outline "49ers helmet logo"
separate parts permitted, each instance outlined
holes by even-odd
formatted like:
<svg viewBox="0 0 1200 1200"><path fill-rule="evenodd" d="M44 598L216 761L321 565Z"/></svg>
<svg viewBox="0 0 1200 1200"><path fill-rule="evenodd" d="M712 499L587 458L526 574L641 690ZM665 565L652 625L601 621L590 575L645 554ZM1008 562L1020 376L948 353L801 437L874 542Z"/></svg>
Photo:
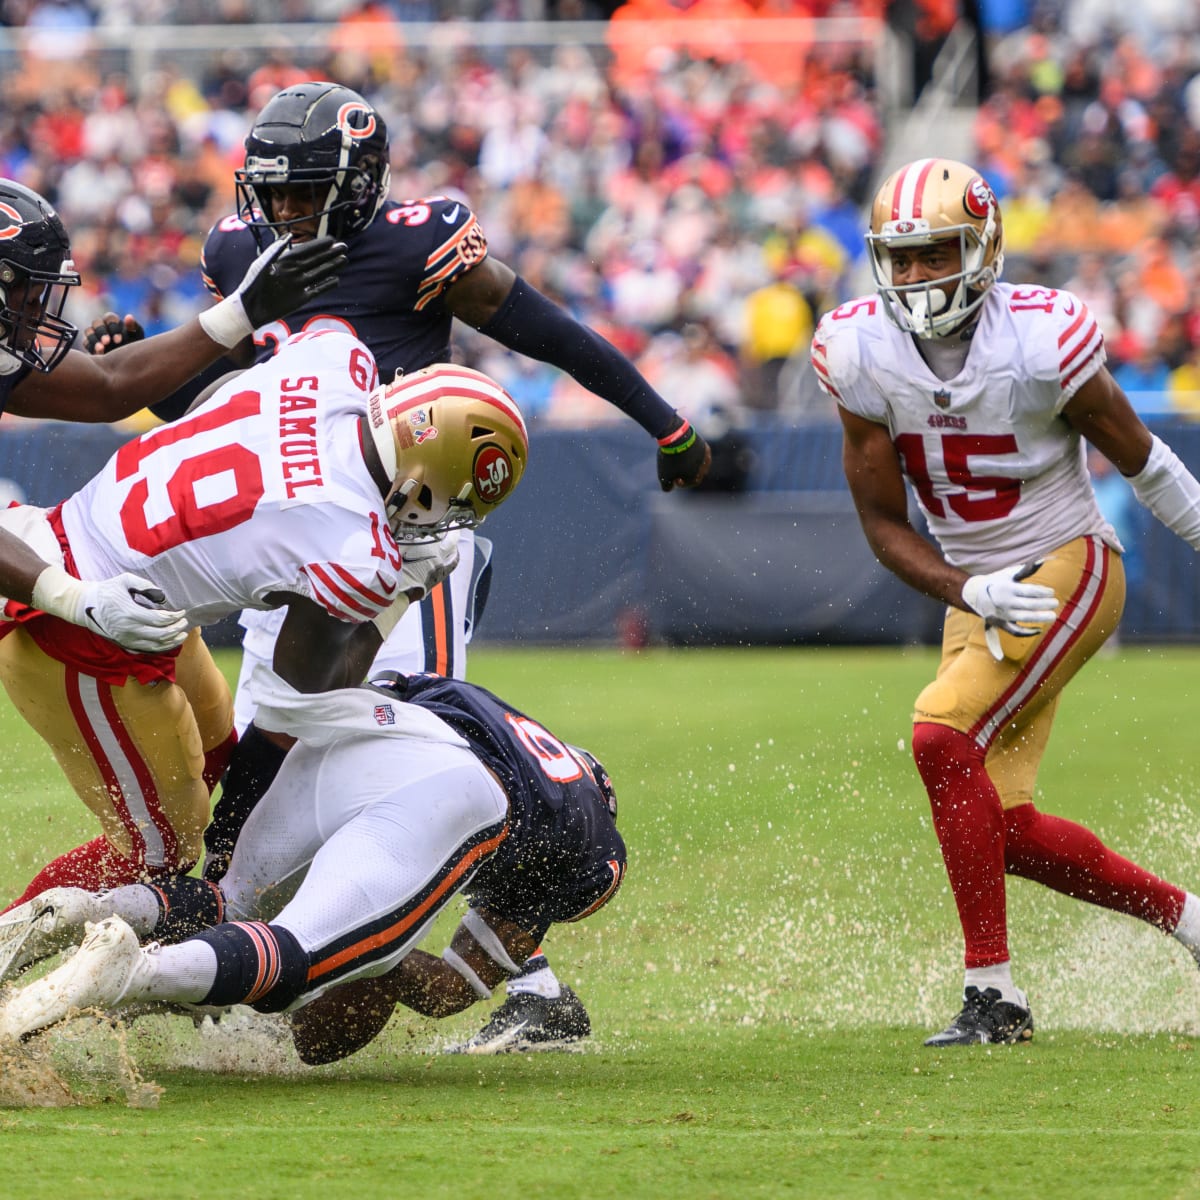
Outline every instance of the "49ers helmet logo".
<svg viewBox="0 0 1200 1200"><path fill-rule="evenodd" d="M985 180L979 176L974 176L967 184L963 200L965 209L971 216L981 220L986 218L995 206L996 202L992 190Z"/></svg>
<svg viewBox="0 0 1200 1200"><path fill-rule="evenodd" d="M362 103L348 102L340 107L337 116L337 126L356 139L370 138L376 131L377 123L374 111Z"/></svg>
<svg viewBox="0 0 1200 1200"><path fill-rule="evenodd" d="M24 223L22 216L16 209L7 204L0 202L0 240L9 240L19 236Z"/></svg>
<svg viewBox="0 0 1200 1200"><path fill-rule="evenodd" d="M509 458L503 449L493 443L488 443L479 449L475 455L473 467L473 477L475 489L480 498L490 504L498 504L513 487L513 469Z"/></svg>

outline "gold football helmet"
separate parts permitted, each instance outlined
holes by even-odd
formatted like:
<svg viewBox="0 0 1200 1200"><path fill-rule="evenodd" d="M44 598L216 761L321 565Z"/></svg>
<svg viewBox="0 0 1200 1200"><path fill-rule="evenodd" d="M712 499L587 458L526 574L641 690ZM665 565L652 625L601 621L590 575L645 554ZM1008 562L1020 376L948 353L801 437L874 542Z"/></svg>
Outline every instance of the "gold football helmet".
<svg viewBox="0 0 1200 1200"><path fill-rule="evenodd" d="M528 433L517 404L499 384L480 372L451 364L436 364L377 387L368 400L368 422L383 468L394 482L385 498L391 531L399 542L430 541L451 528L473 528L506 499L521 479L528 457Z"/></svg>
<svg viewBox="0 0 1200 1200"><path fill-rule="evenodd" d="M889 318L902 329L924 338L941 337L959 328L978 308L1003 269L1003 231L999 205L989 184L968 165L948 159L920 159L899 169L882 184L873 202L870 230L866 237L876 284ZM955 237L960 242L962 271L937 280L902 286L893 283L891 254L894 249L916 247Z"/></svg>

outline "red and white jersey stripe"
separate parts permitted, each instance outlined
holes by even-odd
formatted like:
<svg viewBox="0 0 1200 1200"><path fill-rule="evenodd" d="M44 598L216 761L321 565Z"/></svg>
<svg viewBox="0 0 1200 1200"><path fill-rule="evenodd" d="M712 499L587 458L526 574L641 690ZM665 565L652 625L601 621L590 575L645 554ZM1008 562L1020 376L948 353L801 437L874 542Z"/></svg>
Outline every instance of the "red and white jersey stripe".
<svg viewBox="0 0 1200 1200"><path fill-rule="evenodd" d="M911 488L948 561L971 573L989 571L1041 555L1079 536L1095 534L1119 549L1115 534L1099 511L1086 467L1083 439L1059 416L1070 397L1105 364L1103 338L1096 320L1078 296L1054 289L998 283L988 293L962 369L951 379L941 379L923 358L913 337L889 322L878 295L848 302L821 318L810 353L820 387L847 411L888 427Z"/></svg>

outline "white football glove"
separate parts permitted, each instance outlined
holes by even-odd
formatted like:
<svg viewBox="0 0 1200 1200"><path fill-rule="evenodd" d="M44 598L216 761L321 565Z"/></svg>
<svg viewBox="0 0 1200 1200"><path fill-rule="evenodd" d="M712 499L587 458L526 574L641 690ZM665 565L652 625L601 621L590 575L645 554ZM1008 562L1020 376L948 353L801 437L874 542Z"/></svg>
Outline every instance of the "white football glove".
<svg viewBox="0 0 1200 1200"><path fill-rule="evenodd" d="M402 566L400 574L400 589L405 592L420 588L422 600L436 586L447 578L459 562L459 530L451 530L435 541L408 543L402 547Z"/></svg>
<svg viewBox="0 0 1200 1200"><path fill-rule="evenodd" d="M965 604L985 620L985 637L989 650L998 661L1004 657L999 637L1001 629L1013 636L1026 637L1037 635L1043 627L1055 619L1059 602L1053 590L1046 586L1022 582L1043 566L1042 561L1034 561L1002 569L988 574L971 576L963 584L962 597Z"/></svg>
<svg viewBox="0 0 1200 1200"><path fill-rule="evenodd" d="M390 607L375 616L373 621L382 638L386 639L412 603L417 603L426 597L432 589L447 578L459 561L459 530L452 530L435 541L404 544L400 581L400 593ZM407 594L415 590L421 593L414 598Z"/></svg>
<svg viewBox="0 0 1200 1200"><path fill-rule="evenodd" d="M184 611L165 608L165 594L147 579L127 573L105 580L89 581L77 579L58 566L49 566L37 578L31 595L34 607L108 638L130 651L160 653L176 648L187 636L188 626Z"/></svg>

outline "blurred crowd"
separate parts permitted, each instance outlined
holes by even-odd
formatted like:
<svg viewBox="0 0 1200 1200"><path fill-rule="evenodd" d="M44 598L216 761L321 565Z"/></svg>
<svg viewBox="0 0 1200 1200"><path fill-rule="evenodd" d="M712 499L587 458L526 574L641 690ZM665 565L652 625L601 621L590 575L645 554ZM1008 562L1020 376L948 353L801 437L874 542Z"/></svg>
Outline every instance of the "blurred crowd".
<svg viewBox="0 0 1200 1200"><path fill-rule="evenodd" d="M603 34L673 10L664 0L629 0L600 31L598 43L483 49L461 22L459 36L410 47L403 24L386 4L346 6L316 55L275 45L156 56L152 69L135 78L107 51L74 48L71 58L48 55L40 38L25 43L0 81L0 169L53 199L65 220L85 286L68 311L80 323L108 308L138 315L150 332L174 325L204 304L197 258L206 231L234 208L233 176L252 117L278 88L306 78L334 78L364 93L386 117L391 135L393 198L460 194L476 211L494 252L533 283L621 346L677 405L698 418L730 406L765 411L779 408L780 377L788 360L807 349L816 314L844 297L850 264L861 252L859 216L883 137L874 88L876 38L869 33L845 43L810 45L799 22L794 44L757 40L697 45L697 27L681 25L678 40ZM466 357L504 380L535 420L614 420L615 411L551 369L510 355L463 329L456 337ZM4 15L25 14L13 36L52 25L47 10L77 29L89 8L72 0L19 5L8 0ZM815 4L816 11L871 16L869 3ZM803 14L815 5L769 0L772 16ZM734 12L741 0L698 0L715 11ZM116 6L96 3L90 14L103 21ZM220 5L227 18L247 4Z"/></svg>
<svg viewBox="0 0 1200 1200"><path fill-rule="evenodd" d="M197 264L205 232L234 208L233 176L253 115L278 88L306 78L334 78L364 93L389 121L395 199L452 193L475 208L494 251L548 294L619 344L673 403L699 421L744 423L765 412L796 419L830 414L804 369L814 320L861 286L862 230L886 135L877 81L880 19L938 41L958 19L970 18L986 53L985 91L975 124L976 160L1003 199L1010 277L1072 288L1102 321L1120 381L1146 411L1170 404L1200 417L1200 20L1192 6L1143 1L1133 13L1107 0L644 0L615 4L581 0L365 0L196 0L0 0L0 170L52 198L65 218L85 284L68 311L82 325L106 309L137 314L150 332L175 325L206 305ZM552 369L514 356L465 329L455 335L466 359L501 378L536 421L611 421L615 412ZM254 37L206 51L183 40L140 70L104 30L123 29L185 21L248 27L257 22L328 22L322 39ZM487 47L471 36L470 20L605 19L594 42ZM843 40L812 40L794 16L855 17L861 33ZM704 36L710 16L772 21L743 42ZM448 36L416 42L412 21L443 22Z"/></svg>

